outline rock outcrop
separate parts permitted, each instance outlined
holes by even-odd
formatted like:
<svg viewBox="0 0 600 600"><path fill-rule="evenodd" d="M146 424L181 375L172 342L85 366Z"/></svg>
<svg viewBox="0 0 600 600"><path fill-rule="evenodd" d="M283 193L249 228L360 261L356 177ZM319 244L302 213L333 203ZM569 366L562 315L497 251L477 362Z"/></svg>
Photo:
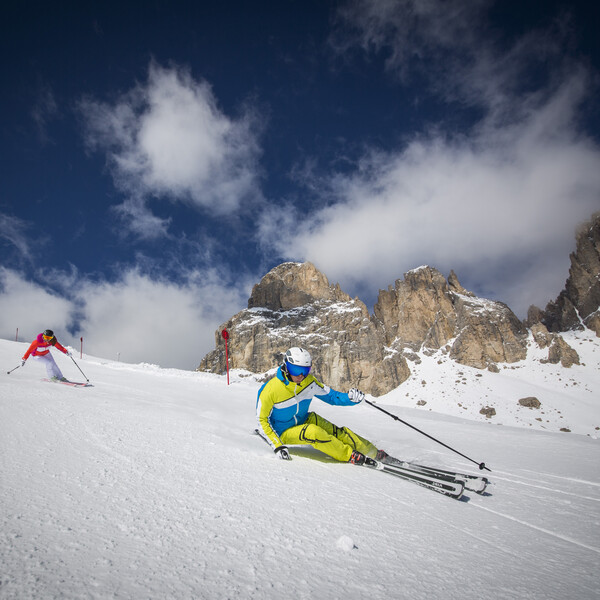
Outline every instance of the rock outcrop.
<svg viewBox="0 0 600 600"><path fill-rule="evenodd" d="M518 404L521 406L532 409L538 409L541 407L541 403L537 397L526 397L518 400Z"/></svg>
<svg viewBox="0 0 600 600"><path fill-rule="evenodd" d="M382 323L387 344L402 348L407 347L418 351L424 343L427 348L439 348L454 336L456 328L456 317L447 281L440 272L429 267L420 267L405 274L404 280L397 280L394 287L379 291L378 300L374 307L374 314Z"/></svg>
<svg viewBox="0 0 600 600"><path fill-rule="evenodd" d="M556 335L549 348L548 359L547 359L549 363L556 364L560 363L562 367L569 368L574 365L579 365L580 361L579 356L575 349L570 346L560 335Z"/></svg>
<svg viewBox="0 0 600 600"><path fill-rule="evenodd" d="M424 267L411 271L392 288L381 292L372 317L363 302L344 293L338 285L331 285L325 276L310 263L285 263L274 268L254 287L246 309L235 315L223 327L230 333L228 349L231 368L242 368L254 373L266 373L279 364L286 349L295 345L306 347L313 356L316 374L335 389L347 389L355 385L377 397L397 387L411 375L406 358L414 355L414 351L424 349L433 351L442 348L457 362L479 368L489 367L497 362L513 362L525 357L527 335L521 323L504 304L477 298L461 286L455 274L451 273L448 282L436 268ZM220 328L215 335L216 349L202 360L199 370L222 372L226 369L224 346Z"/></svg>
<svg viewBox="0 0 600 600"><path fill-rule="evenodd" d="M273 269L254 287L246 309L241 311L224 324L230 335L228 348L231 368L241 368L256 373L264 373L281 364L284 352L291 346L305 347L313 357L314 373L318 378L336 389L345 390L356 386L378 397L396 388L409 377L410 373L407 363L401 353L391 351L385 347L383 333L371 318L365 304L341 291L338 285L330 285L326 277L310 263L285 263ZM226 369L222 328L215 334L216 348L202 360L199 370L222 372Z"/></svg>
<svg viewBox="0 0 600 600"><path fill-rule="evenodd" d="M550 332L562 332L574 329L583 329L584 325L593 330L600 338L600 213L597 213L587 222L580 227L576 235L576 251L570 255L571 264L565 288L559 295L556 300L548 303L544 311L540 311L537 307L531 307L528 313L527 325L531 326L536 322L542 322Z"/></svg>
<svg viewBox="0 0 600 600"><path fill-rule="evenodd" d="M453 272L447 281L439 271L430 267L421 267L405 274L404 280L396 280L395 287L379 293L378 301L374 308L375 316L381 321L388 346L398 349L404 348L437 350L446 346L451 358L462 364L478 368L485 368L496 362L515 362L526 357L527 330L512 311L504 303L478 298L464 289Z"/></svg>
<svg viewBox="0 0 600 600"><path fill-rule="evenodd" d="M534 340L540 349L549 348L547 359L541 361L556 364L560 363L563 367L568 368L575 364L580 365L580 359L577 351L573 348L558 334L549 332L543 323L537 322L532 325L531 330Z"/></svg>
<svg viewBox="0 0 600 600"><path fill-rule="evenodd" d="M343 292L338 285L330 285L327 277L323 274L311 263L283 263L266 274L259 283L254 286L248 302L248 308L264 308L274 311L285 311L295 308L304 306L319 300L331 302L346 302L351 301L350 296Z"/></svg>
<svg viewBox="0 0 600 600"><path fill-rule="evenodd" d="M417 352L433 353L440 351L458 363L476 368L499 372L498 363L512 363L526 359L530 328L538 348L548 349L548 356L542 362L559 363L564 367L580 364L579 355L557 332L587 326L600 336L600 213L581 228L577 236L577 251L571 255L570 276L562 293L543 310L532 305L523 324L505 303L480 298L463 288L453 270L447 280L437 269L425 266L410 271L386 290L380 290L373 316L358 298L352 298L335 285L311 263L284 263L270 270L253 289L246 308L235 315L215 333L216 348L202 359L199 370L221 373L225 371L225 343L220 334L225 327L230 333L228 348L231 368L242 369L268 377L281 362L285 351L292 346L303 346L311 352L316 376L334 388L344 390L355 386L377 397L396 388L411 375L407 360L421 361Z"/></svg>

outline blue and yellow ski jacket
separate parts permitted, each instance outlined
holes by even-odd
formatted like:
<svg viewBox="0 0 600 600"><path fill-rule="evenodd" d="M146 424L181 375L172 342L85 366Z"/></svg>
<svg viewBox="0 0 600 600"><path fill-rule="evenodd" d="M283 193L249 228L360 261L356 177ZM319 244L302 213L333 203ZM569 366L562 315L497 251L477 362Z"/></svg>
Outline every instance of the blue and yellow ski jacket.
<svg viewBox="0 0 600 600"><path fill-rule="evenodd" d="M289 428L304 423L308 417L310 404L314 396L327 403L333 405L353 405L347 394L334 390L318 381L311 373L301 383L297 384L286 378L280 366L275 376L267 382L259 389L257 397L256 413L258 421L259 431L274 449L282 445L279 435Z"/></svg>

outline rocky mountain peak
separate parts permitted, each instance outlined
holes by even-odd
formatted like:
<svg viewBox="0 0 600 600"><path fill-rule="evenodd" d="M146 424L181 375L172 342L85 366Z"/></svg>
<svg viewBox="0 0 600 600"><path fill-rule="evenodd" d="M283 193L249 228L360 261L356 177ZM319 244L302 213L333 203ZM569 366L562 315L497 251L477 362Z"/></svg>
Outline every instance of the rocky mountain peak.
<svg viewBox="0 0 600 600"><path fill-rule="evenodd" d="M235 315L215 331L215 349L202 359L199 370L221 373L225 372L225 344L221 334L223 328L229 329L229 368L244 369L267 378L281 362L285 351L292 346L302 346L311 352L316 377L340 391L356 386L377 397L398 387L411 373L407 360L421 361L416 352L445 355L457 363L498 372L498 363L513 363L526 358L528 345L532 339L540 349L548 348L547 362L558 363L567 368L580 362L576 351L556 332L585 325L600 334L600 221L597 215L578 232L576 252L571 255L570 275L566 287L555 302L549 303L545 311L531 306L526 323L522 323L506 304L478 297L463 287L453 270L446 279L435 267L423 266L409 271L392 286L380 291L373 316L358 298L352 298L335 285L311 263L287 262L272 268L253 289L246 308Z"/></svg>
<svg viewBox="0 0 600 600"><path fill-rule="evenodd" d="M504 304L477 298L462 287L455 273L450 274L449 281L436 269L426 266L410 271L392 287L380 292L373 317L361 300L352 298L334 285L312 263L283 263L267 273L253 289L247 307L223 325L229 330L229 348L230 366L261 374L270 371L281 362L284 352L291 346L303 346L312 353L316 375L338 390L358 386L377 397L394 389L411 375L406 358L419 349L434 351L443 348L456 362L482 368L501 362L513 362L524 357L526 334L522 324ZM215 335L216 349L202 360L200 370L222 372L225 368L224 343L218 330Z"/></svg>
<svg viewBox="0 0 600 600"><path fill-rule="evenodd" d="M387 344L418 350L434 327L444 343L451 337L455 327L452 316L453 310L448 283L442 274L437 270L427 266L423 266L405 273L404 280L396 280L394 288L390 286L387 291L380 290L377 303L374 308L375 315L383 325Z"/></svg>
<svg viewBox="0 0 600 600"><path fill-rule="evenodd" d="M246 369L254 373L266 373L281 364L285 351L292 346L302 346L312 354L315 376L336 389L345 390L358 385L376 395L380 395L400 385L410 374L405 358L399 353L389 354L385 346L382 332L372 320L365 304L343 292L337 284L331 285L326 277L312 263L295 263L287 262L269 271L253 289L247 308L234 315L224 326L229 332L229 347L230 367ZM198 369L213 372L224 372L225 366L224 344L219 330L215 335L216 349L204 357Z"/></svg>
<svg viewBox="0 0 600 600"><path fill-rule="evenodd" d="M305 305L317 300L336 301L349 301L351 297L341 291L338 284L331 286L326 276L322 273L310 262L302 263L286 262L272 269L254 286L248 302L248 308L261 307L276 311L287 310Z"/></svg>
<svg viewBox="0 0 600 600"><path fill-rule="evenodd" d="M395 348L427 349L434 351L446 346L452 358L459 363L479 368L485 368L498 362L514 362L526 357L526 329L513 312L503 303L478 298L472 293L464 289L455 273L451 272L448 282L436 268L424 266L406 273L404 280L396 280L395 287L381 292L373 311L384 327L387 344Z"/></svg>
<svg viewBox="0 0 600 600"><path fill-rule="evenodd" d="M534 306L529 308L527 322L530 327L537 322L543 323L549 331L554 332L566 331L572 329L583 329L584 325L594 331L600 338L600 213L596 213L590 220L579 227L576 236L576 251L570 255L570 263L569 276L566 282L565 288L559 295L556 300L548 303L544 311Z"/></svg>

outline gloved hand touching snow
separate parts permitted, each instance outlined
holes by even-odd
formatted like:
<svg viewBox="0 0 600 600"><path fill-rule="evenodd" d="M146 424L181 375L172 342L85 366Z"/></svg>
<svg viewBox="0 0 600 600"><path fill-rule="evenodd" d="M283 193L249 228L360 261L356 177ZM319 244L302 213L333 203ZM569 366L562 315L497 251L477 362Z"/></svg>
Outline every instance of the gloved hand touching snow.
<svg viewBox="0 0 600 600"><path fill-rule="evenodd" d="M291 460L291 456L290 455L287 447L282 445L282 446L277 447L274 451L280 459L287 460Z"/></svg>

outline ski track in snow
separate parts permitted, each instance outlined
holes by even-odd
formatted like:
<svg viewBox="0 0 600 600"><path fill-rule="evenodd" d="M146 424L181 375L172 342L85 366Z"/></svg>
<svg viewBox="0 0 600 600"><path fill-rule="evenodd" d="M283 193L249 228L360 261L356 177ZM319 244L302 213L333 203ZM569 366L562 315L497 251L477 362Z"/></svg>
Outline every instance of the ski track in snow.
<svg viewBox="0 0 600 600"><path fill-rule="evenodd" d="M490 485L483 496L467 490L459 502L381 472L334 462L310 447L293 447L291 462L278 460L263 441L253 434L256 382L233 375L230 387L223 377L85 358L79 362L95 387L80 389L43 383L41 369L33 363L0 380L0 599L106 598L239 599L389 598L478 600L487 596L500 600L529 599L600 598L600 548L600 444L588 436L496 426L380 403L429 433L488 464L492 472L481 473L460 458L368 407L331 407L315 401L312 408L335 423L347 425L401 459L489 477ZM24 345L0 340L0 359L9 366L22 354Z"/></svg>
<svg viewBox="0 0 600 600"><path fill-rule="evenodd" d="M548 535L556 537L562 540L582 547L595 552L600 553L600 549L577 541L569 537L562 535L556 533L544 528L542 528L498 511L493 510L482 505L476 505L478 508L500 516L503 518L511 520L541 532Z"/></svg>
<svg viewBox="0 0 600 600"><path fill-rule="evenodd" d="M592 481L569 477L561 476L549 473L538 473L548 477L561 479L569 482L589 485L591 486L600 487L600 482L596 482ZM528 472L535 473L530 471Z"/></svg>
<svg viewBox="0 0 600 600"><path fill-rule="evenodd" d="M494 475L494 479L497 481L504 481L513 483L520 486L525 486L564 495L572 496L592 501L600 502L600 498L585 496L580 493L569 492L553 487L549 487L532 483L529 481L519 481L515 479ZM576 480L571 478L560 478L578 484L583 484L597 486L594 482L580 480Z"/></svg>

